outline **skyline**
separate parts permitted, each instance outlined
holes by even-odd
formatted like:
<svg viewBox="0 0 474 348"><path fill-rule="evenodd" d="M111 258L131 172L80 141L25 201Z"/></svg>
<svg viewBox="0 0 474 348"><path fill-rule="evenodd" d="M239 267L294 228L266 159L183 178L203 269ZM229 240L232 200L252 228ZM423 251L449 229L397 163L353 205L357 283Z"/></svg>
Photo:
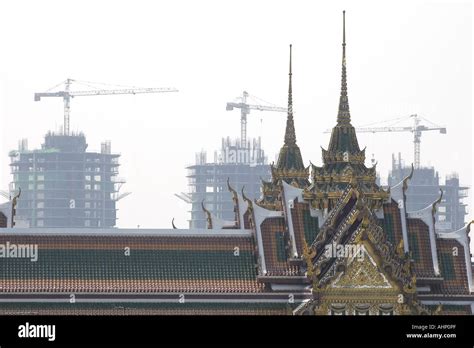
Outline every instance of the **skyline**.
<svg viewBox="0 0 474 348"><path fill-rule="evenodd" d="M129 181L122 190L134 192L118 204L119 227L155 227L170 228L173 216L178 227L186 226L187 206L172 195L187 188L185 165L193 162L194 154L202 148L211 151L218 148L221 137L239 135L239 114L226 112L223 105L240 94L239 85L253 94L279 105L286 105L287 43L293 43L294 96L296 137L306 165L321 163L319 146L327 148L329 136L322 131L335 125L337 113L338 85L340 81L340 13L339 9L325 11L328 28L327 36L318 36L322 43L313 42L323 53L293 37L275 38L268 50L255 48L256 42L251 42L257 57L245 57L223 89L214 88L233 60L219 66L216 57L229 57L227 50L200 53L190 65L196 67L210 58L212 62L186 76L182 71L174 81L172 74L160 68L163 79L145 77L145 71L150 67L149 62L136 74L128 67L116 81L112 76L115 69L95 74L83 69L73 69L71 78L88 79L79 76L81 71L98 77L90 79L108 83L131 84L146 87L176 87L181 91L175 95L104 97L97 101L88 98L72 101L72 129L84 131L91 149L99 150L100 142L112 140L112 151L122 153L120 176ZM353 122L357 126L381 120L417 113L433 121L447 126L448 135L425 134L422 138L422 165L434 165L442 178L452 170L459 172L461 183L472 187L472 146L464 152L467 137L472 144L472 127L470 97L472 90L470 45L448 40L453 33L472 38L471 31L461 30L472 26L470 12L468 17L459 3L441 11L434 5L416 1L413 12L433 15L424 17L417 28L423 33L411 32L415 39L409 40L410 29L398 34L407 47L422 45L428 52L419 48L410 53L414 55L424 51L429 58L437 57L439 62L427 61L423 56L415 58L413 66L401 55L394 57L390 45L400 48L393 32L384 33L387 41L369 46L370 42L364 42L364 33L379 34L367 30L361 22L361 9L351 11L351 5L345 6L348 16L348 66L350 102ZM15 75L23 65L19 64L10 71L0 70L1 94L6 102L1 105L3 127L1 147L1 189L6 189L12 177L8 172L8 151L14 149L21 138L30 138L29 147L36 148L44 134L62 123L62 105L56 100L33 103L33 92L39 92L70 75L60 77L67 69L54 70L53 79L45 72L36 73L31 84L27 78L28 67L20 76ZM409 134L377 135L358 133L361 148L367 146L367 164L374 153L383 178L391 164L391 154L400 151L408 162L412 157L412 138ZM283 142L284 116L254 113L249 116L249 137L262 136L262 145L271 162ZM433 32L438 19L447 17L450 10L460 16L450 22L449 32ZM448 54L433 55L428 44L434 41L452 49ZM322 67L309 64L316 54L327 74L323 79L316 78ZM407 75L416 86L403 88L402 77ZM149 115L166 113L167 124ZM434 72L441 82L435 87L429 78ZM206 86L194 89L205 76L210 80ZM160 214L148 209L139 210L145 205L156 206ZM450 107L457 117L447 119L445 115ZM210 93L205 90L212 90L215 101L202 99ZM169 63L178 55L169 54L163 59ZM384 148L382 139L392 140L393 144ZM381 69L380 59L392 68ZM387 29L394 18L386 17ZM245 70L252 66L255 77ZM446 86L446 81L456 81L455 85ZM143 166L150 166L150 172L144 173ZM470 191L470 208L474 199ZM451 152L443 153L446 145ZM376 24L381 18L371 18ZM265 125L260 129L260 117ZM23 124L32 125L26 131ZM448 92L445 101L440 97ZM207 49L212 41L205 41ZM155 56L163 58L159 50ZM417 41L422 36L427 42ZM456 57L457 65L450 64ZM397 68L396 61L403 61ZM167 48L172 51L171 41ZM194 110L190 105L200 106ZM138 118L136 123L129 122Z"/></svg>

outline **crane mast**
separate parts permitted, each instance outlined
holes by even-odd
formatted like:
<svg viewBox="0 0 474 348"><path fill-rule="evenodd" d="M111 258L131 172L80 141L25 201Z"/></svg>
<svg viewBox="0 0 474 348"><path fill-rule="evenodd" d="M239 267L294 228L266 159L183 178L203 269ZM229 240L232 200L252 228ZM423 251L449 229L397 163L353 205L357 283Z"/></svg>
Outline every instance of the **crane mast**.
<svg viewBox="0 0 474 348"><path fill-rule="evenodd" d="M71 79L67 79L65 83L65 93L63 98L64 104L64 135L68 135L70 134L69 130L70 126L70 86L72 81Z"/></svg>
<svg viewBox="0 0 474 348"><path fill-rule="evenodd" d="M247 104L247 100L248 94L245 90L243 93L242 99L241 114L241 146L246 148L247 128L247 116L250 112L250 110Z"/></svg>
<svg viewBox="0 0 474 348"><path fill-rule="evenodd" d="M409 117L413 117L414 121L413 133L414 135L414 165L416 169L420 169L420 161L421 153L420 155L421 139L421 133L422 135L420 128L420 121L417 115L416 114ZM435 130L433 129L424 129L427 130Z"/></svg>
<svg viewBox="0 0 474 348"><path fill-rule="evenodd" d="M81 81L74 80L69 78L59 85L64 84L64 90L62 91L51 92L35 93L34 98L35 101L39 101L45 97L58 97L63 98L64 108L64 118L63 135L70 135L70 102L72 97L87 96L109 95L130 94L156 93L171 92L178 92L178 90L174 88L144 88L132 87L108 89L98 88L86 90L74 91L71 90L71 86L73 82L81 83ZM86 86L92 87L88 82Z"/></svg>
<svg viewBox="0 0 474 348"><path fill-rule="evenodd" d="M226 106L226 111L231 111L235 108L241 109L241 147L246 149L247 145L247 116L250 112L250 110L268 111L279 112L287 112L288 109L283 107L249 104L247 103L247 99L249 96L248 92L244 91L241 98L239 97L240 101L239 103L233 102L228 102Z"/></svg>

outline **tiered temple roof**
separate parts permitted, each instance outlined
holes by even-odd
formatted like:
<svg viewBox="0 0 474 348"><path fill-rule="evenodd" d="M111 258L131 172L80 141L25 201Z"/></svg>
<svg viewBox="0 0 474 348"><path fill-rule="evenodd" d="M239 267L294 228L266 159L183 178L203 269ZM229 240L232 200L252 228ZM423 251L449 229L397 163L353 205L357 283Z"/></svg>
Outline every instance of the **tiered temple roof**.
<svg viewBox="0 0 474 348"><path fill-rule="evenodd" d="M312 184L305 194L305 198L311 199L314 207L321 209L332 209L335 203L349 184L358 185L359 189L365 193L369 204L375 206L380 207L382 201L388 197L388 193L376 185L376 165L368 169L365 165L365 149L360 150L355 129L351 123L351 118L349 106L347 82L346 39L345 30L345 14L344 12L343 26L342 61L341 88L337 119L337 124L332 130L330 142L327 150L322 149L322 155L323 165L319 167L312 164Z"/></svg>
<svg viewBox="0 0 474 348"><path fill-rule="evenodd" d="M284 144L280 150L276 166L271 164L272 181L262 183L263 196L259 203L261 206L274 209L280 206L279 199L280 189L282 181L299 188L304 188L309 186L309 167L304 166L300 149L296 142L296 136L293 111L292 82L292 45L290 45L289 83L288 94L288 111L284 139Z"/></svg>

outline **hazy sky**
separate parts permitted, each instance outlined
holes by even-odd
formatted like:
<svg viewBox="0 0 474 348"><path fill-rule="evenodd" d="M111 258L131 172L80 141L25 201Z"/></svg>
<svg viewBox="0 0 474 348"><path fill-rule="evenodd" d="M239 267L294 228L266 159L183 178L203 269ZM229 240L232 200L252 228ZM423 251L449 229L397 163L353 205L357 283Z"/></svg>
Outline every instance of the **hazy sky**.
<svg viewBox="0 0 474 348"><path fill-rule="evenodd" d="M416 113L447 128L447 135L427 131L422 135L421 156L422 164L435 166L442 176L457 170L463 184L473 186L472 105L472 10L470 2L452 1L262 1L85 1L5 1L0 3L0 30L2 34L0 58L0 189L6 190L10 181L8 150L16 149L19 138L29 138L29 149L39 147L45 133L62 125L63 115L62 100L57 97L34 103L33 93L44 91L69 77L79 80L148 87L177 87L180 93L90 97L72 99L71 129L85 132L90 149L100 151L100 142L112 140L112 151L122 153L120 175L128 181L122 190L134 192L118 204L119 227L155 227L170 228L173 216L178 227L187 227L188 206L173 195L187 190L186 165L194 162L194 153L203 149L212 152L219 147L221 136L239 137L239 111L227 112L224 105L245 91L284 107L287 101L288 45L293 44L294 107L297 138L305 163L321 164L321 146L327 147L330 136L322 131L335 125L340 87L342 10L346 9L349 102L354 126L359 126ZM407 163L413 162L412 133L359 134L360 147L367 146L367 165L374 154L383 178L391 166L391 153L401 151ZM285 114L255 111L249 117L248 132L250 137L261 136L264 149L272 160L282 144L285 121Z"/></svg>

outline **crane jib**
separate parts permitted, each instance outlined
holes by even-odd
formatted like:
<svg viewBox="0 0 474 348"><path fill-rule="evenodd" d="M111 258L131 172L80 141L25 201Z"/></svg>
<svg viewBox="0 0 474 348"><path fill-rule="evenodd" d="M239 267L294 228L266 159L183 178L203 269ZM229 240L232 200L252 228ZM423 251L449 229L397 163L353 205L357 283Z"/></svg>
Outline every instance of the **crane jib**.
<svg viewBox="0 0 474 348"><path fill-rule="evenodd" d="M64 99L64 135L69 135L70 107L69 102L71 98L79 96L88 96L111 95L133 94L152 93L179 92L174 88L141 88L135 87L108 89L97 89L76 91L72 91L69 89L72 82L77 82L76 80L68 79L64 82L65 87L64 91L36 93L34 93L34 101L39 101L45 97L60 97Z"/></svg>

